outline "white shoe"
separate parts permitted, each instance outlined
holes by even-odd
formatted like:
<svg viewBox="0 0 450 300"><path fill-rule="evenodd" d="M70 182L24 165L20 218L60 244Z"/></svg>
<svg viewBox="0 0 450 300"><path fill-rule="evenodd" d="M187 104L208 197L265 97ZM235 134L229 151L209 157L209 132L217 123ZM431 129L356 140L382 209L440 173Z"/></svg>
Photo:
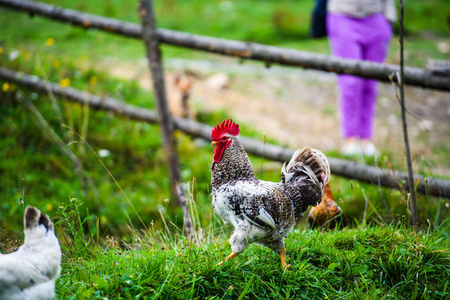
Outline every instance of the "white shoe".
<svg viewBox="0 0 450 300"><path fill-rule="evenodd" d="M360 147L359 143L347 143L342 149L341 151L343 155L348 156L359 156L363 153L363 149Z"/></svg>
<svg viewBox="0 0 450 300"><path fill-rule="evenodd" d="M371 142L369 142L365 144L363 148L363 152L365 156L377 156L379 153L375 147Z"/></svg>

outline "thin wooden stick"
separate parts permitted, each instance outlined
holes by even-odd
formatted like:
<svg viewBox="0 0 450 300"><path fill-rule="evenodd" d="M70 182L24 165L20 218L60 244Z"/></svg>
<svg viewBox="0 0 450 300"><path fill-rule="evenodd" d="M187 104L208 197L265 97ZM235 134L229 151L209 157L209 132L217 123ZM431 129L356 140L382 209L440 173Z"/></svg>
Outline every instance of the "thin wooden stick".
<svg viewBox="0 0 450 300"><path fill-rule="evenodd" d="M408 181L409 191L411 195L410 207L409 207L411 214L411 219L413 226L417 226L418 224L417 201L414 184L414 178L410 148L407 125L405 103L404 80L404 28L404 9L403 0L400 0L400 28L399 32L400 36L399 38L400 44L400 78L399 82L402 124L405 148L405 153L407 161L408 177Z"/></svg>

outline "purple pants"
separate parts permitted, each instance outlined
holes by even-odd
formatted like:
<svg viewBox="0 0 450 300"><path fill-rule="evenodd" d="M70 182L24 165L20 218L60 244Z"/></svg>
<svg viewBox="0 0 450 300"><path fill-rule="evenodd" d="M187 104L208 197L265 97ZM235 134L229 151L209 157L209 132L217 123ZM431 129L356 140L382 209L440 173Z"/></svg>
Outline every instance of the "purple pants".
<svg viewBox="0 0 450 300"><path fill-rule="evenodd" d="M392 36L392 30L390 25L382 13L372 15L362 19L354 18L342 15L328 13L327 18L327 30L331 46L332 54L337 57L378 62L383 62L387 53L389 42ZM342 136L346 138L353 137L358 137L362 139L371 139L373 132L373 121L375 113L376 98L378 93L377 81L358 77L350 75L338 75L338 81L340 96L340 110L341 132Z"/></svg>

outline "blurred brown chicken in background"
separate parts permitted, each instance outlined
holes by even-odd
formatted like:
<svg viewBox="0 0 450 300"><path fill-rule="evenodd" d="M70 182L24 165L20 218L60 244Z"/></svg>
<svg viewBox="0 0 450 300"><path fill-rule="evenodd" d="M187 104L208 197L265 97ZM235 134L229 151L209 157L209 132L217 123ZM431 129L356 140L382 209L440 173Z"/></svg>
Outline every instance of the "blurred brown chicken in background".
<svg viewBox="0 0 450 300"><path fill-rule="evenodd" d="M340 208L334 200L333 194L329 184L326 184L324 192L320 204L316 206L311 209L308 218L308 222L311 229L317 228L328 229L333 229L337 226L342 227L346 226L346 222L345 217Z"/></svg>
<svg viewBox="0 0 450 300"><path fill-rule="evenodd" d="M184 74L176 74L173 83L169 84L168 95L168 103L171 114L175 116L184 118L195 119L195 113L192 104L189 100L193 86L193 80Z"/></svg>

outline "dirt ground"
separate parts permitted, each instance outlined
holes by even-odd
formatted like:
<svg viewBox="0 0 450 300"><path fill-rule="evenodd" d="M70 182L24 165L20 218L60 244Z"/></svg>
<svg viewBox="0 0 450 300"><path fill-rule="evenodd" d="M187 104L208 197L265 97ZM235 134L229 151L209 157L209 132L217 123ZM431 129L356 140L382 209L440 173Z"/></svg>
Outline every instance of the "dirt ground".
<svg viewBox="0 0 450 300"><path fill-rule="evenodd" d="M235 121L254 125L256 129L286 145L295 148L309 146L328 151L341 149L342 143L339 132L338 97L336 82L336 75L312 70L278 67L266 68L263 64L250 63L240 64L234 59L219 57L213 61L173 59L165 62L167 92L170 97L177 93L173 83L175 73L185 73L195 81L189 98L196 110L226 110ZM413 157L419 161L424 159L432 161L435 175L450 176L449 162L450 156L447 152L450 148L450 93L433 91L414 87L406 87L406 96L408 115L408 129ZM382 82L379 86L374 144L380 150L391 154L400 161L404 160L404 146L401 119L401 112L394 86ZM118 63L105 62L104 66L112 76L127 79L136 79L144 89L152 89L146 61L142 60L134 63Z"/></svg>

